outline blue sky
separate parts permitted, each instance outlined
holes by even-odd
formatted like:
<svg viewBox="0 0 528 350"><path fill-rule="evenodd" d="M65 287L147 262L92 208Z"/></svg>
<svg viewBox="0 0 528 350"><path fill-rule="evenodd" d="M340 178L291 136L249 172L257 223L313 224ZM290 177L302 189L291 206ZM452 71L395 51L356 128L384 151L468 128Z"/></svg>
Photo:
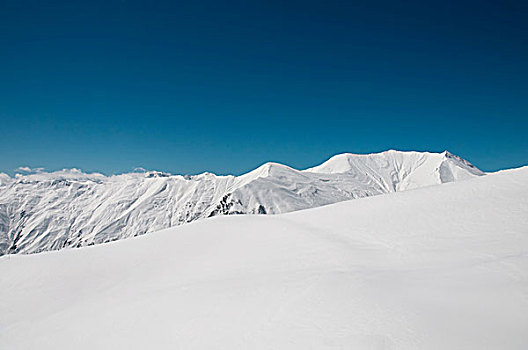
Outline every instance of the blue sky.
<svg viewBox="0 0 528 350"><path fill-rule="evenodd" d="M19 166L43 167L52 170L72 167L109 174L130 171L138 166L177 173L242 173L270 160L303 169L341 152L368 153L389 149L442 151L446 149L465 158L486 171L528 164L528 5L523 1L404 1L301 1L158 2L123 1L63 2L3 0L0 13L0 171L11 173Z"/></svg>

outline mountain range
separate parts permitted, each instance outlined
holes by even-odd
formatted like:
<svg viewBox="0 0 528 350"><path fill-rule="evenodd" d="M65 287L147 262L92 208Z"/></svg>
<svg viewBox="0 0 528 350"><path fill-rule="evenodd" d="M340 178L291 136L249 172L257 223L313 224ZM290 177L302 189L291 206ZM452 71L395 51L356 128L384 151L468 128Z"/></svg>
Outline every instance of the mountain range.
<svg viewBox="0 0 528 350"><path fill-rule="evenodd" d="M215 217L137 237L94 246L35 254L0 256L0 349L205 349L385 349L400 350L490 349L525 350L528 343L528 166L447 184L341 202L322 207L275 215L235 215Z"/></svg>
<svg viewBox="0 0 528 350"><path fill-rule="evenodd" d="M347 153L336 155L320 165L301 171L278 163L267 163L248 173L238 176L219 176L209 173L191 176L174 175L153 171L138 172L109 176L96 173L87 174L76 169L11 176L0 174L0 254L32 253L98 244L140 235L214 216L238 214L277 214L326 205L341 201L407 190L472 178L485 174L467 161L447 151L440 153L417 152L390 151L363 155Z"/></svg>

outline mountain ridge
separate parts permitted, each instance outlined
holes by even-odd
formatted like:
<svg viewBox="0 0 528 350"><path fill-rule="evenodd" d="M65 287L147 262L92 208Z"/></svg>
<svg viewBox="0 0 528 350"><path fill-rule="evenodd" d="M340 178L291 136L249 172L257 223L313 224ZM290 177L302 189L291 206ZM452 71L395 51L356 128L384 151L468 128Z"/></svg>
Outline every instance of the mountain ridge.
<svg viewBox="0 0 528 350"><path fill-rule="evenodd" d="M49 173L44 172L5 178L0 183L0 254L29 253L102 243L139 235L217 215L248 214L277 214L320 206L342 201L466 179L484 174L470 163L450 153L408 152L390 150L380 153L361 155L346 153L335 156L318 166L300 171L280 163L268 162L245 174L237 176L227 175L219 176L208 172L191 176L152 171L138 172L107 176L97 173L84 173L78 169L63 170Z"/></svg>
<svg viewBox="0 0 528 350"><path fill-rule="evenodd" d="M458 182L399 192L279 215L217 217L110 244L29 255L0 256L0 344L7 349L102 349L115 348L138 349L337 349L525 349L527 344L528 302L526 295L528 288L528 166Z"/></svg>

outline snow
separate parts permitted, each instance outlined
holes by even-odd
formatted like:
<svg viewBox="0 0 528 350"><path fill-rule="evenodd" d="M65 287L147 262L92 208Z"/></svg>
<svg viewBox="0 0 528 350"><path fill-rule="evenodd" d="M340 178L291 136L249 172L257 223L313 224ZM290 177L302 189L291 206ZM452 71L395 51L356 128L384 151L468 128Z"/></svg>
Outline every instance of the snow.
<svg viewBox="0 0 528 350"><path fill-rule="evenodd" d="M270 216L247 215L214 217L143 236L102 245L29 255L8 255L0 258L0 343L4 349L403 349L527 349L528 339L528 166L453 183L343 202L317 208ZM281 172L289 169L272 166L268 170Z"/></svg>
<svg viewBox="0 0 528 350"><path fill-rule="evenodd" d="M32 253L69 247L78 247L113 241L152 232L217 215L242 214L276 214L316 207L342 201L467 179L484 174L471 164L447 152L439 153L386 151L378 154L362 155L345 154L336 156L317 167L301 171L276 163L267 163L242 176L219 176L209 173L192 176L172 175L155 171L107 176L100 174L86 174L78 169L65 170L49 173L39 170L35 174L18 175L12 178L0 173L0 254Z"/></svg>
<svg viewBox="0 0 528 350"><path fill-rule="evenodd" d="M362 155L346 153L337 155L320 165L306 170L310 172L330 174L347 174L364 175L371 181L377 180L388 192L399 191L465 179L484 174L480 170L465 160L446 151L441 153L419 152L403 152L390 150L377 154L368 154Z"/></svg>

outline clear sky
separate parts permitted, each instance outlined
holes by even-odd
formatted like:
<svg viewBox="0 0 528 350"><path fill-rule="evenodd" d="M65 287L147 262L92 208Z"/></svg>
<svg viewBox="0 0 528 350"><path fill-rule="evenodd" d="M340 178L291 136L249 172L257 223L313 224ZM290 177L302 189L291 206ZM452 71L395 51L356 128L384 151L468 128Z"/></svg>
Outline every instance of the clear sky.
<svg viewBox="0 0 528 350"><path fill-rule="evenodd" d="M0 171L11 173L19 166L44 167L51 170L73 167L110 174L134 170L135 166L178 173L214 172L239 174L271 160L302 168L320 163L336 152L370 153L389 149L442 151L446 149L465 158L485 171L528 164L528 3L524 1L225 1L34 1L0 0Z"/></svg>

